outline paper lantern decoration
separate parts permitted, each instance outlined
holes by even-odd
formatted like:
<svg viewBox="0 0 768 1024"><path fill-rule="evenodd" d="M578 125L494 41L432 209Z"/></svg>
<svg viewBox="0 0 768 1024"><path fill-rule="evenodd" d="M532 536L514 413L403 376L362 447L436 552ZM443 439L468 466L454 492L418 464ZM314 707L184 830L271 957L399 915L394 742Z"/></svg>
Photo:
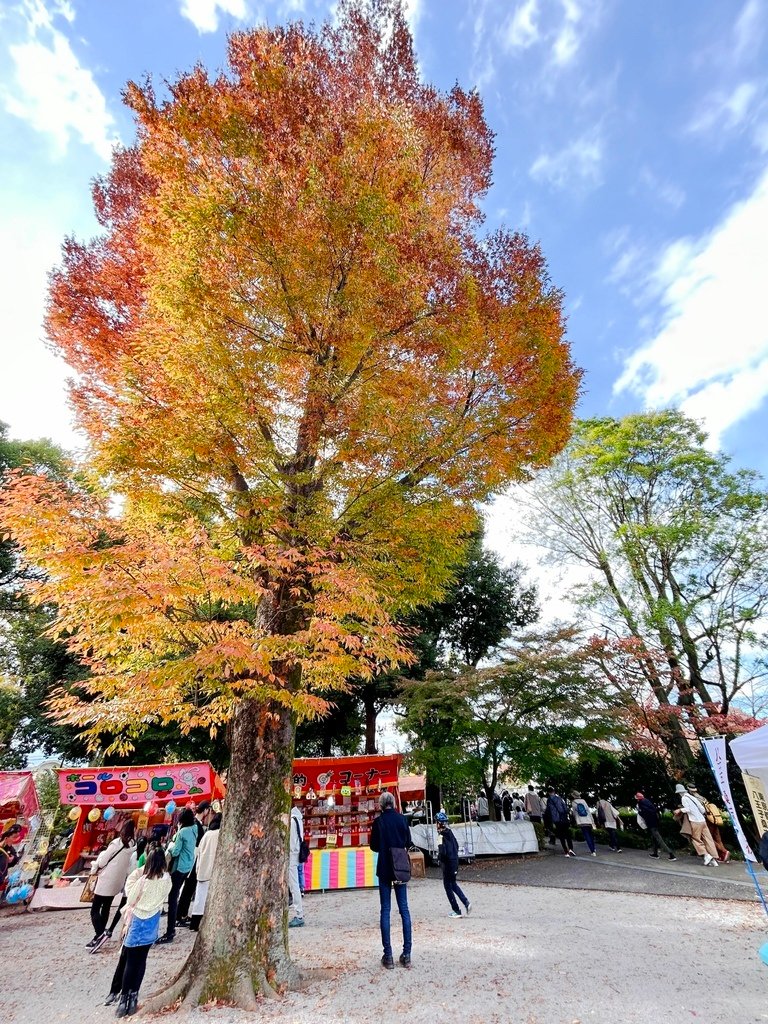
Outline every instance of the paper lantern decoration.
<svg viewBox="0 0 768 1024"><path fill-rule="evenodd" d="M170 800L165 807L166 813L172 815L175 811L177 806L175 800Z"/></svg>
<svg viewBox="0 0 768 1024"><path fill-rule="evenodd" d="M97 807L92 807L88 813L88 820L91 822L95 822L99 820L101 816L101 810Z"/></svg>
<svg viewBox="0 0 768 1024"><path fill-rule="evenodd" d="M104 820L108 822L114 817L116 812L114 807L110 806L105 809L103 813Z"/></svg>
<svg viewBox="0 0 768 1024"><path fill-rule="evenodd" d="M68 816L70 821L77 821L80 816L80 807L72 807L69 812Z"/></svg>

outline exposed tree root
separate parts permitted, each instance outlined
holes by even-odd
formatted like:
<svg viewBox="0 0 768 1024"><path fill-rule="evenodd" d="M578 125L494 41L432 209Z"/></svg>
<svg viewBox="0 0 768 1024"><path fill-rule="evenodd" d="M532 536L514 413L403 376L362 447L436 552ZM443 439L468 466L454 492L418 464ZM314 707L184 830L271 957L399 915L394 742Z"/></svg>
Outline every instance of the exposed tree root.
<svg viewBox="0 0 768 1024"><path fill-rule="evenodd" d="M253 1012L257 1010L258 1004L251 979L245 974L240 974L236 983L233 994L233 1004L238 1008ZM270 994L276 997L276 993L271 989L264 976L264 995Z"/></svg>
<svg viewBox="0 0 768 1024"><path fill-rule="evenodd" d="M191 982L187 975L187 967L185 966L175 980L165 987L151 994L141 1005L141 1014L153 1014L169 1007L181 1000L187 993L190 988Z"/></svg>

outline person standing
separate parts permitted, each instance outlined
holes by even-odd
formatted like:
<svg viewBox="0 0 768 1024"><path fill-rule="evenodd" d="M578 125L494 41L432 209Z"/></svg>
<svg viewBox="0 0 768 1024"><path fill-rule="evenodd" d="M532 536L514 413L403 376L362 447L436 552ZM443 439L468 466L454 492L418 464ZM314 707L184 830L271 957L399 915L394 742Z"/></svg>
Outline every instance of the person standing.
<svg viewBox="0 0 768 1024"><path fill-rule="evenodd" d="M211 818L208 828L196 852L196 874L197 878L195 896L191 906L191 913L190 930L197 932L204 913L210 881L212 877L219 838L222 816L219 812Z"/></svg>
<svg viewBox="0 0 768 1024"><path fill-rule="evenodd" d="M724 824L723 813L715 803L702 796L694 785L688 785L688 792L704 806L707 828L710 833L718 854L718 859L725 864L730 860L730 854L724 845L720 831L720 827Z"/></svg>
<svg viewBox="0 0 768 1024"><path fill-rule="evenodd" d="M552 787L548 787L547 812L555 836L560 842L565 856L575 857L570 830L568 809L564 800Z"/></svg>
<svg viewBox="0 0 768 1024"><path fill-rule="evenodd" d="M85 946L91 951L96 951L108 940L107 925L110 911L114 898L123 889L128 875L134 845L135 824L130 818L122 826L119 835L98 855L91 868L91 874L97 875L90 915L95 937Z"/></svg>
<svg viewBox="0 0 768 1024"><path fill-rule="evenodd" d="M655 805L650 799L646 798L642 792L636 793L638 819L642 819L651 839L652 850L649 856L655 859L659 859L659 849L663 849L667 853L669 861L673 861L677 859L660 835L659 828L660 820L658 811Z"/></svg>
<svg viewBox="0 0 768 1024"><path fill-rule="evenodd" d="M704 857L704 866L718 866L718 859L717 850L711 835L707 828L705 808L702 802L687 790L682 784L677 784L675 792L680 798L683 812L687 815L691 833L691 841L697 854Z"/></svg>
<svg viewBox="0 0 768 1024"><path fill-rule="evenodd" d="M439 863L442 869L443 885L451 907L451 918L457 918L462 917L456 897L466 909L466 916L470 914L472 905L457 883L457 877L459 862L458 842L448 824L448 815L443 811L439 811L435 818L439 838L438 857Z"/></svg>
<svg viewBox="0 0 768 1024"><path fill-rule="evenodd" d="M594 838L594 819L591 811L586 801L578 791L573 791L571 795L572 803L572 811L575 823L580 829L592 857L596 856L596 848Z"/></svg>
<svg viewBox="0 0 768 1024"><path fill-rule="evenodd" d="M526 793L524 803L525 811L528 815L531 822L542 822L544 810L543 802L540 796L536 792L533 785L529 785Z"/></svg>
<svg viewBox="0 0 768 1024"><path fill-rule="evenodd" d="M487 797L484 793L479 793L477 801L477 817L479 822L489 821L489 805Z"/></svg>
<svg viewBox="0 0 768 1024"><path fill-rule="evenodd" d="M613 805L606 794L602 794L598 802L597 809L598 821L605 829L607 833L609 842L609 847L612 852L623 852L618 842L618 831L624 827L619 813Z"/></svg>
<svg viewBox="0 0 768 1024"><path fill-rule="evenodd" d="M115 971L106 1005L110 1005L119 1000L116 1016L120 1018L134 1014L137 1010L138 996L145 973L148 954L159 933L162 907L171 890L172 881L166 869L165 853L160 846L152 846L149 850L144 867L134 871L126 881L126 925L120 957Z"/></svg>
<svg viewBox="0 0 768 1024"><path fill-rule="evenodd" d="M290 829L288 879L292 906L292 916L288 923L288 927L302 927L304 923L302 890L299 877L299 859L301 844L304 838L304 829L302 813L298 805L294 803L291 810L289 823Z"/></svg>
<svg viewBox="0 0 768 1024"><path fill-rule="evenodd" d="M196 866L195 862L184 884L178 901L177 924L187 928L190 924L190 906L195 894L197 881ZM210 817L210 802L206 800L198 804L195 813L195 827L197 831L196 846L198 849L206 831L207 823Z"/></svg>
<svg viewBox="0 0 768 1024"><path fill-rule="evenodd" d="M502 815L504 821L512 821L512 798L508 791L504 790L501 797L502 803Z"/></svg>
<svg viewBox="0 0 768 1024"><path fill-rule="evenodd" d="M180 815L179 823L180 827L169 851L171 862L171 887L168 899L166 933L158 940L158 944L166 944L174 941L175 935L179 894L195 862L197 832L194 811L190 808L185 808Z"/></svg>
<svg viewBox="0 0 768 1024"><path fill-rule="evenodd" d="M410 845L410 834L405 817L396 811L394 798L390 792L384 792L379 799L381 813L373 822L369 841L371 850L378 853L376 873L379 881L380 911L380 926L383 949L382 966L388 969L394 969L390 928L391 896L393 883L399 913L401 917L403 936L403 950L398 962L405 968L411 968L412 936L412 925L408 903L407 884L396 882L390 851L394 848L407 849Z"/></svg>

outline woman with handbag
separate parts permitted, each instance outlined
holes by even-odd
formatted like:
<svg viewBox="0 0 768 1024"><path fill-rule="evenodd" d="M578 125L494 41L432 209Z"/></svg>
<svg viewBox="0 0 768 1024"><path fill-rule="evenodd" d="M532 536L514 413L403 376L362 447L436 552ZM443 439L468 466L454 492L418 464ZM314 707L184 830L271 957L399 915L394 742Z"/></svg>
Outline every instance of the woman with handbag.
<svg viewBox="0 0 768 1024"><path fill-rule="evenodd" d="M124 823L118 836L99 855L92 866L90 876L86 884L86 890L90 889L93 894L91 906L91 920L94 930L94 937L86 946L89 951L101 946L108 938L106 930L113 899L122 890L128 875L134 843L135 824L130 818ZM83 896L87 898L88 892L84 891Z"/></svg>
<svg viewBox="0 0 768 1024"><path fill-rule="evenodd" d="M149 950L157 939L159 932L162 907L171 889L172 882L166 868L165 852L159 846L153 846L149 851L144 868L135 870L126 881L127 902L124 915L123 944L106 1005L111 1005L119 999L116 1015L119 1019L136 1013L138 1006L138 996L145 972Z"/></svg>

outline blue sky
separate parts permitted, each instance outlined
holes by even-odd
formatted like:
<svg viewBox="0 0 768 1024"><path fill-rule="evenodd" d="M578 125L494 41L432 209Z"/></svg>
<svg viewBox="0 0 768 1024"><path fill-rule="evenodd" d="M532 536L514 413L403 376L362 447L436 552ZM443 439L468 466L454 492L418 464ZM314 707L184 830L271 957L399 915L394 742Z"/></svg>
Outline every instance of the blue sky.
<svg viewBox="0 0 768 1024"><path fill-rule="evenodd" d="M502 221L542 241L554 282L566 292L573 357L586 370L581 415L621 414L638 409L676 405L705 421L717 443L742 463L768 472L766 433L768 382L768 317L764 310L768 266L768 0L718 3L659 0L410 0L408 8L423 76L444 89L456 82L479 89L497 139L495 182L486 204L489 228ZM120 100L120 90L129 78L171 77L200 60L211 68L223 65L227 31L261 22L325 19L334 8L330 0L4 0L0 7L0 319L0 416L18 437L46 435L75 446L63 385L66 371L43 346L41 326L46 276L66 232L87 237L93 230L88 180L105 169L112 142L132 137L132 123Z"/></svg>

